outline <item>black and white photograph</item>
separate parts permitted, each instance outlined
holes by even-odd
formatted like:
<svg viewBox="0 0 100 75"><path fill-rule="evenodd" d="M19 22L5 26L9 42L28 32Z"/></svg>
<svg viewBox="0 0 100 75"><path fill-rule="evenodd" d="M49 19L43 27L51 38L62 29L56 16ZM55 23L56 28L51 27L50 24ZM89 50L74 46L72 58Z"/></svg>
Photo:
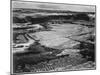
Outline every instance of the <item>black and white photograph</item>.
<svg viewBox="0 0 100 75"><path fill-rule="evenodd" d="M94 5L86 5L76 4L58 3L46 2L26 1L14 1L12 0L11 3L11 50L12 60L11 58L12 73L15 74L26 74L43 73L48 72L46 73L53 72L66 72L70 71L89 70L95 70L96 68L96 20L96 6Z"/></svg>

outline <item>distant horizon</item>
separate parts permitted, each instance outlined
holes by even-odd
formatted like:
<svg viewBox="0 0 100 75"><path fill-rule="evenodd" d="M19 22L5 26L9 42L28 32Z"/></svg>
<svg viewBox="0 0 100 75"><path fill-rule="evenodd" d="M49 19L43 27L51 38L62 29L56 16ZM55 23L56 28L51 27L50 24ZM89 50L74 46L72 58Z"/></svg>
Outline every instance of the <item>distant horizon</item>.
<svg viewBox="0 0 100 75"><path fill-rule="evenodd" d="M38 10L42 12L45 11L45 12L48 11L56 12L65 13L78 13L76 12L83 13L96 13L94 12L86 11L88 12L81 11L77 11L65 10L53 10L45 9L41 9L29 8L13 8L14 11L14 9L17 10L15 9L22 10L20 9L31 10Z"/></svg>
<svg viewBox="0 0 100 75"><path fill-rule="evenodd" d="M26 1L12 1L12 7L18 9L18 8L29 9L35 9L48 10L55 10L53 11L57 10L60 11L58 10L63 11L68 11L81 12L95 12L95 6L93 5L77 5L69 4L65 3L67 4L63 4L57 3L59 4L55 3L51 3L41 2L36 2L32 1L34 2Z"/></svg>

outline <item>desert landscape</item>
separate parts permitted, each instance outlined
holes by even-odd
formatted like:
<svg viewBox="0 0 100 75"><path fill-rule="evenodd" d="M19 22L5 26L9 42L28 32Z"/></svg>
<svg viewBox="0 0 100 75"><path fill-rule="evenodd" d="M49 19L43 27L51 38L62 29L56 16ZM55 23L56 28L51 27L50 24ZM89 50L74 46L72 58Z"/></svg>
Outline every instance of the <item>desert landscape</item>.
<svg viewBox="0 0 100 75"><path fill-rule="evenodd" d="M13 24L12 22L13 35L12 43L13 49L12 51L13 55L13 72L16 73L24 73L29 72L27 73L46 72L60 71L79 70L86 70L91 69L91 70L96 68L95 51L95 35L96 37L95 30L95 26L96 28L95 21L95 11L93 12L89 11L89 12L84 11L78 12L80 11L66 10L57 10L45 9L25 8L14 8L13 6L12 13L13 11L12 16Z"/></svg>

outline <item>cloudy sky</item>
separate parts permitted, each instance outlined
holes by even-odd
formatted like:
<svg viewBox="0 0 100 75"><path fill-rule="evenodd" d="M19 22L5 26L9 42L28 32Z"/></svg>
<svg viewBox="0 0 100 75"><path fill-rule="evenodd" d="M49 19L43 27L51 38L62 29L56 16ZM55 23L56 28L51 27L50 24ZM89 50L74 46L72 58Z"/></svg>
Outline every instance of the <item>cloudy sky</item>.
<svg viewBox="0 0 100 75"><path fill-rule="evenodd" d="M49 3L45 3L41 2L43 3L39 2L30 2L26 1L28 2L24 1L12 1L12 7L15 8L25 8L38 9L43 9L56 10L65 10L74 11L87 12L95 12L95 6L83 5L79 5L65 4L59 4Z"/></svg>

